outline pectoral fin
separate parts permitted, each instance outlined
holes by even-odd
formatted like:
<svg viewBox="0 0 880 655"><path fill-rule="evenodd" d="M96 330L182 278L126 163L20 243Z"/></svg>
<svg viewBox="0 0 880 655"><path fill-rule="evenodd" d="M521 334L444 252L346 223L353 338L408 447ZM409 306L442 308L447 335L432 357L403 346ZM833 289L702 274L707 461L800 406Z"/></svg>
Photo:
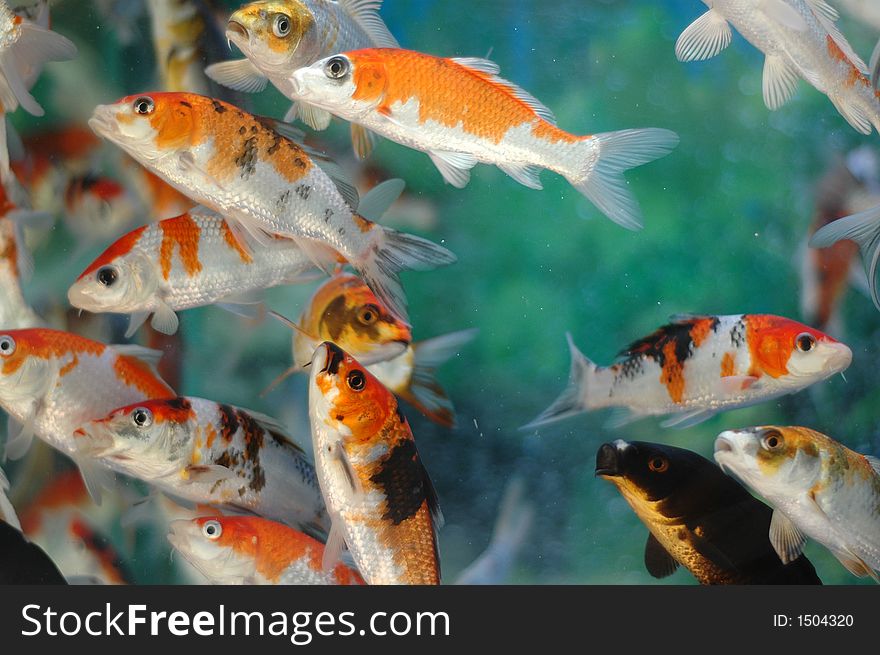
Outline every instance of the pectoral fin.
<svg viewBox="0 0 880 655"><path fill-rule="evenodd" d="M464 188L468 184L470 177L470 170L478 163L476 158L472 155L466 153L462 153L441 151L428 152L428 154L434 164L438 169L446 182L451 185L457 188Z"/></svg>
<svg viewBox="0 0 880 655"><path fill-rule="evenodd" d="M769 532L770 541L783 563L787 564L795 560L801 555L806 540L804 535L794 523L779 510L774 510L772 517Z"/></svg>
<svg viewBox="0 0 880 655"><path fill-rule="evenodd" d="M863 577L870 576L875 582L880 583L880 575L873 569L861 558L848 551L833 551L834 555L849 572L858 577Z"/></svg>
<svg viewBox="0 0 880 655"><path fill-rule="evenodd" d="M341 560L342 553L345 546L344 536L341 527L341 519L337 518L331 522L331 528L324 549L322 560L322 567L324 571L328 571L334 568Z"/></svg>
<svg viewBox="0 0 880 655"><path fill-rule="evenodd" d="M226 61L210 65L205 70L206 75L219 84L237 91L248 93L255 93L264 90L268 82L268 78L261 73L249 59L245 59Z"/></svg>
<svg viewBox="0 0 880 655"><path fill-rule="evenodd" d="M159 332L168 335L172 335L176 333L179 327L179 320L175 312L164 302L160 302L159 306L155 309L151 322L151 326Z"/></svg>
<svg viewBox="0 0 880 655"><path fill-rule="evenodd" d="M5 458L12 460L17 460L22 458L29 450L33 440L34 436L36 413L36 408L27 418L23 424L19 423L13 418L10 415L7 420L7 440L5 446Z"/></svg>
<svg viewBox="0 0 880 655"><path fill-rule="evenodd" d="M732 39L732 30L725 17L719 12L713 9L701 16L684 30L676 43L675 50L676 56L679 60L684 62L705 60L716 56L728 46Z"/></svg>
<svg viewBox="0 0 880 655"><path fill-rule="evenodd" d="M673 574L680 565L678 561L670 555L666 549L660 544L653 534L649 534L645 548L644 561L646 568L651 575L656 578L661 579Z"/></svg>
<svg viewBox="0 0 880 655"><path fill-rule="evenodd" d="M796 71L786 60L778 56L766 56L763 71L763 96L765 104L770 110L777 110L790 100L796 89L799 77Z"/></svg>

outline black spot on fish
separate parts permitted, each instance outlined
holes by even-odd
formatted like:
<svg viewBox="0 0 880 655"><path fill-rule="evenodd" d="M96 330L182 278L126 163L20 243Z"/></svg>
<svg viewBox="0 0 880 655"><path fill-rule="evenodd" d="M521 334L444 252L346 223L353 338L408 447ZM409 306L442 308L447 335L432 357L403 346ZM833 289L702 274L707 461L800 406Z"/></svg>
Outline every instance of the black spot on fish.
<svg viewBox="0 0 880 655"><path fill-rule="evenodd" d="M188 101L181 100L180 103L181 105L191 109L192 107L191 103L187 102Z"/></svg>
<svg viewBox="0 0 880 655"><path fill-rule="evenodd" d="M406 425L407 421L406 417L405 416L399 403L398 403L396 408L396 412L399 420L402 425Z"/></svg>
<svg viewBox="0 0 880 655"><path fill-rule="evenodd" d="M744 322L741 318L731 330L730 335L731 345L736 348L738 348L745 344L746 338L746 327Z"/></svg>
<svg viewBox="0 0 880 655"><path fill-rule="evenodd" d="M312 191L312 187L310 185L300 184L295 189L295 191L300 198L307 201Z"/></svg>
<svg viewBox="0 0 880 655"><path fill-rule="evenodd" d="M381 489L386 499L386 510L382 517L397 525L412 517L427 503L432 512L436 514L436 497L430 480L418 454L415 443L412 439L406 439L395 445L391 450L378 464L378 471L370 477L370 481Z"/></svg>
<svg viewBox="0 0 880 655"><path fill-rule="evenodd" d="M243 126L242 125L239 129L239 133L240 135L244 135L246 132L246 128Z"/></svg>
<svg viewBox="0 0 880 655"><path fill-rule="evenodd" d="M656 362L662 367L666 366L668 354L668 345L673 345L672 354L677 364L682 364L694 354L694 343L692 331L697 323L703 320L698 318L669 324L660 328L650 335L633 343L618 355L619 360L625 370L627 361L647 358ZM713 318L710 326L713 331L718 327L718 318Z"/></svg>
<svg viewBox="0 0 880 655"><path fill-rule="evenodd" d="M305 162L302 158L298 157L294 159L294 162L295 166L301 169L302 169L306 167L306 163ZM292 146L295 146L291 142L287 142Z"/></svg>
<svg viewBox="0 0 880 655"><path fill-rule="evenodd" d="M258 159L257 146L257 140L254 136L245 140L241 154L234 160L241 170L241 177L244 181L254 174Z"/></svg>
<svg viewBox="0 0 880 655"><path fill-rule="evenodd" d="M276 202L276 204L280 210L285 207L288 203L290 199L291 195L291 191L288 189L281 194Z"/></svg>
<svg viewBox="0 0 880 655"><path fill-rule="evenodd" d="M325 214L324 218L325 222L329 223L332 218L334 214L333 210L330 208L325 209Z"/></svg>
<svg viewBox="0 0 880 655"><path fill-rule="evenodd" d="M322 369L332 375L336 375L341 364L345 357L345 354L343 350L334 344L328 342L327 344L329 351L329 360L325 369Z"/></svg>
<svg viewBox="0 0 880 655"><path fill-rule="evenodd" d="M229 443L239 428L237 413L231 406L220 404L219 409L221 428L221 436L225 442Z"/></svg>
<svg viewBox="0 0 880 655"><path fill-rule="evenodd" d="M214 111L220 114L225 113L228 109L219 101L213 98L212 104Z"/></svg>
<svg viewBox="0 0 880 655"><path fill-rule="evenodd" d="M187 398L183 397L176 398L165 401L165 404L170 408L178 411L187 412L191 410L191 403Z"/></svg>

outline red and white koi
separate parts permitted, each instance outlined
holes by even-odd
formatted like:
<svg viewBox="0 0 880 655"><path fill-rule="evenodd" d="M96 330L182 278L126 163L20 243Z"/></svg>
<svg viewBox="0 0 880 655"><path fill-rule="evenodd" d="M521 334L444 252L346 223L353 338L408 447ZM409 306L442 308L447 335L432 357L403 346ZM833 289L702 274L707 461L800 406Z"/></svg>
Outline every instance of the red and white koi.
<svg viewBox="0 0 880 655"><path fill-rule="evenodd" d="M168 539L177 551L213 584L280 585L364 585L363 579L355 571L340 563L330 570L324 570L322 564L324 545L312 538L285 525L257 517L231 516L218 515L171 522Z"/></svg>
<svg viewBox="0 0 880 655"><path fill-rule="evenodd" d="M0 333L0 405L22 428L18 435L10 435L6 445L6 455L14 459L21 457L27 450L34 435L66 454L75 458L77 454L73 433L77 427L118 407L152 398L167 398L177 396L153 369L162 354L136 346L110 346L69 333L46 329L35 328L22 330L8 330Z"/></svg>
<svg viewBox="0 0 880 655"><path fill-rule="evenodd" d="M326 342L316 349L311 364L309 406L317 474L332 524L324 556L325 569L337 562L344 543L352 555L359 571L368 584L440 584L440 566L436 532L442 521L433 485L419 456L411 430L393 394L359 363L334 344Z"/></svg>
<svg viewBox="0 0 880 655"><path fill-rule="evenodd" d="M269 81L294 103L284 120L290 122L298 116L313 129L323 130L329 125L331 116L328 112L300 101L291 82L291 72L339 52L372 47L399 47L378 13L383 1L341 0L262 0L244 5L230 16L226 32L227 39L239 48L247 58L213 65L206 68L206 74L219 83L243 92L261 91ZM356 154L361 158L368 156L372 148L372 140L364 128L352 124L351 131Z"/></svg>
<svg viewBox="0 0 880 655"><path fill-rule="evenodd" d="M351 274L339 274L326 281L315 293L299 318L299 329L294 331L293 344L294 367L310 362L318 344L331 341L366 365L369 371L387 388L414 406L429 419L443 426L452 427L455 422L454 408L445 391L436 379L435 372L440 365L460 352L462 346L475 337L477 330L464 330L413 344L410 326L396 318L360 279Z"/></svg>
<svg viewBox="0 0 880 655"><path fill-rule="evenodd" d="M623 172L662 157L678 144L677 134L663 129L628 130L578 137L558 128L553 113L528 93L498 76L499 67L491 61L473 58L446 59L401 49L364 49L331 56L292 73L291 81L296 97L404 145L427 153L448 183L460 188L468 183L471 169L479 162L493 164L525 186L541 190L540 171L547 168L563 176L607 216L628 229L641 228L641 212L633 195L627 190Z"/></svg>
<svg viewBox="0 0 880 655"><path fill-rule="evenodd" d="M405 299L397 273L406 268L429 268L454 262L454 257L448 250L421 238L383 228L353 212L355 189L346 183L333 180L304 148L277 132L278 124L246 113L231 105L195 94L159 93L126 97L112 105L98 106L89 122L94 131L127 151L131 156L191 198L223 215L238 232L242 227L260 244L268 243L272 235L291 237L326 271L343 256L397 315L405 318Z"/></svg>
<svg viewBox="0 0 880 655"><path fill-rule="evenodd" d="M130 337L152 313L152 327L166 334L173 334L178 328L177 311L219 303L234 307L260 302L257 294L265 289L283 284L293 284L314 279L317 272L311 260L294 241L282 238L273 239L264 247L244 249L223 217L205 208L195 208L188 213L138 228L116 241L89 266L67 292L71 306L88 311L131 314Z"/></svg>
<svg viewBox="0 0 880 655"><path fill-rule="evenodd" d="M774 509L768 537L784 564L799 558L808 536L822 544L853 574L860 577L870 576L880 584L880 459L860 454L821 433L802 427L763 426L722 432L715 441L715 459L724 471L735 476L756 493L764 497Z"/></svg>
<svg viewBox="0 0 880 655"><path fill-rule="evenodd" d="M607 367L597 366L582 354L568 336L572 360L569 386L555 402L527 427L538 426L586 411L609 407L618 408L627 414L623 422L653 415L675 414L663 425L683 427L702 422L718 412L748 406L799 391L846 369L852 361L852 351L845 345L819 331L787 318L769 315L746 314L723 316L680 316L650 335L633 343L620 353L615 363Z"/></svg>
<svg viewBox="0 0 880 655"><path fill-rule="evenodd" d="M763 89L765 103L770 110L778 109L793 96L799 79L805 80L828 97L842 116L859 132L870 135L873 127L880 132L880 96L867 76L868 68L851 47L834 23L839 14L824 0L703 0L710 10L690 25L680 37L676 45L676 53L680 61L704 60L717 55L732 41L731 24L753 45L765 54Z"/></svg>
<svg viewBox="0 0 880 655"><path fill-rule="evenodd" d="M313 534L325 536L330 527L314 469L304 453L286 434L284 428L272 419L256 413L202 399L181 398L140 402L118 409L78 427L74 433L75 447L80 459L86 457L116 471L142 480L174 496L196 503L244 510L306 530Z"/></svg>

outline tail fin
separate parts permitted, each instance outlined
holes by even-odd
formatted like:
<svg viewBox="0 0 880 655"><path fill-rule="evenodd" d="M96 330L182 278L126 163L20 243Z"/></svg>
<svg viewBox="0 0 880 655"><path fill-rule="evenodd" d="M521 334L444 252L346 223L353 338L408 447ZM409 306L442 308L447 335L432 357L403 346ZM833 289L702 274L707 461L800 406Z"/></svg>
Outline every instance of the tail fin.
<svg viewBox="0 0 880 655"><path fill-rule="evenodd" d="M591 409L588 400L590 384L597 368L595 364L581 353L573 341L570 332L567 336L571 358L571 367L568 386L549 408L528 424L520 429L530 429L552 423Z"/></svg>
<svg viewBox="0 0 880 655"><path fill-rule="evenodd" d="M409 387L399 395L414 406L429 419L442 426L449 428L455 427L455 414L453 405L446 393L435 378L435 372L438 367L456 355L464 345L474 339L478 333L478 329L469 329L444 335L415 344L415 364Z"/></svg>
<svg viewBox="0 0 880 655"><path fill-rule="evenodd" d="M423 238L374 225L378 237L361 260L351 263L358 274L391 312L404 321L408 320L405 295L399 277L399 272L406 269L419 270L427 270L451 264L456 261L455 255L445 248Z"/></svg>
<svg viewBox="0 0 880 655"><path fill-rule="evenodd" d="M880 297L877 286L876 276L880 254L880 205L869 210L836 220L817 231L811 239L809 245L814 248L822 248L830 246L841 240L850 240L855 242L859 247L867 273L871 297L876 307L880 310Z"/></svg>
<svg viewBox="0 0 880 655"><path fill-rule="evenodd" d="M636 230L643 226L638 202L626 187L627 183L623 176L625 171L663 157L674 149L679 141L678 135L668 130L656 128L626 130L599 134L584 142L590 148L579 175L568 178L572 185L595 204L610 219L627 229ZM594 150L597 145L599 150L597 157Z"/></svg>

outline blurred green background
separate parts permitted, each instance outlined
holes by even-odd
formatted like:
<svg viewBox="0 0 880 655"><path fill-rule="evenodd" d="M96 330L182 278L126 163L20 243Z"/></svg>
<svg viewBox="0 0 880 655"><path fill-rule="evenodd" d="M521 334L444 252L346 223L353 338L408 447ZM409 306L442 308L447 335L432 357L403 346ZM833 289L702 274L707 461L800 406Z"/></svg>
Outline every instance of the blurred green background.
<svg viewBox="0 0 880 655"><path fill-rule="evenodd" d="M679 33L706 9L699 0L479 0L386 0L381 14L403 46L443 56L489 56L501 66L503 76L526 88L554 111L562 128L579 134L647 126L670 128L681 134L681 145L672 155L627 175L644 211L646 229L632 234L611 223L562 179L545 171L543 193L523 188L494 167L478 166L466 190L445 186L426 155L383 141L370 162L407 182L409 195L436 205L437 225L419 232L448 246L460 260L448 269L404 276L416 339L478 326L480 337L438 374L457 406L459 429L446 432L408 410L424 461L437 487L447 523L440 536L444 580L450 581L486 547L506 482L523 476L536 518L510 581L518 583L694 583L685 569L660 582L650 578L641 562L647 531L609 482L594 478L595 451L601 443L618 438L671 443L711 457L713 439L720 430L754 424L801 424L823 431L862 452L878 454L877 366L880 317L864 296L850 292L844 307L845 339L856 356L846 382L838 376L805 393L745 410L729 412L691 430L662 430L658 421L645 420L616 431L605 430L606 413L584 415L534 433L517 429L544 409L564 387L569 372L565 332L597 363L608 363L625 344L654 330L673 313L773 313L799 318L798 248L810 226L815 181L838 155L877 139L854 133L824 96L802 82L795 98L777 113L766 110L761 97L762 56L736 34L731 48L706 63L681 64L672 50ZM308 448L305 381L301 376L264 398L259 393L290 363L289 332L273 321L249 328L217 308L205 308L180 315L186 347L182 393L228 402L279 416ZM157 87L148 19L137 20L132 44L120 45L117 31L83 1L63 0L55 5L53 27L78 43L82 54L75 62L50 65L34 93L48 109L46 118L13 117L23 133L86 117L92 105ZM107 244L100 244L72 259L76 250L59 227L48 245L36 251L37 273L25 292L37 303L64 302L67 286ZM825 583L859 583L822 548L810 543L807 552ZM160 582L167 551L144 551L131 564L138 582ZM294 318L314 287L298 287L271 291L271 307ZM839 25L866 60L879 34L845 15ZM353 174L346 124L336 121L321 139ZM259 113L281 118L290 104L271 88L247 101Z"/></svg>

